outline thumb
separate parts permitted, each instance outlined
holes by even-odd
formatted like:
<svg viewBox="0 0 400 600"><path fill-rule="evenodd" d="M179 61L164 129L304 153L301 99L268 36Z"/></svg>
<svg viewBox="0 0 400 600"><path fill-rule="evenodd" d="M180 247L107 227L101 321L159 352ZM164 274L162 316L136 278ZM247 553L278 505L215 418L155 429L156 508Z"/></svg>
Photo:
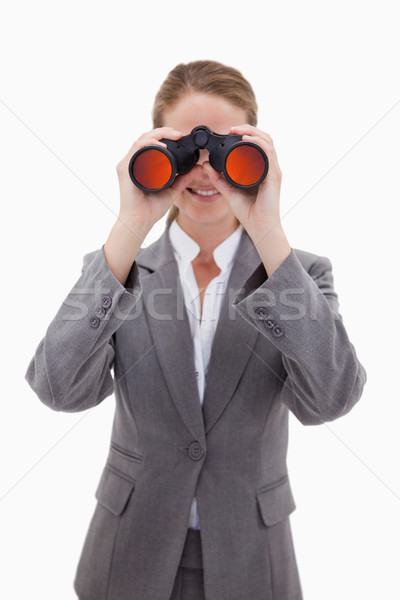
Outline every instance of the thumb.
<svg viewBox="0 0 400 600"><path fill-rule="evenodd" d="M200 171L201 167L199 165L195 165L190 171L182 175L177 176L175 180L169 189L173 194L175 196L179 195L186 187L188 187L193 180L195 176L197 171Z"/></svg>
<svg viewBox="0 0 400 600"><path fill-rule="evenodd" d="M218 172L212 167L208 161L205 161L202 165L206 172L211 182L214 186L217 191L221 193L225 198L229 199L233 192L233 187L226 180L222 174Z"/></svg>

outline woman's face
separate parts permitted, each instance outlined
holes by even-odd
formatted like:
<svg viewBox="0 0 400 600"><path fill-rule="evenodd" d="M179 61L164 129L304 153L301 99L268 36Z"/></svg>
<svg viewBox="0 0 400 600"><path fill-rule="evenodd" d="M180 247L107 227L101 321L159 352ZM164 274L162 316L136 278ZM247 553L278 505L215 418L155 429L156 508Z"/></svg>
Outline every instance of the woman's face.
<svg viewBox="0 0 400 600"><path fill-rule="evenodd" d="M190 133L195 126L206 125L217 134L228 134L231 127L237 125L241 125L247 122L247 115L245 110L216 95L190 92L171 108L166 110L163 117L163 124L174 128L186 135ZM183 228L188 225L192 228L195 224L218 223L226 225L234 224L236 220L227 201L213 187L204 169L194 169L193 179L175 202L179 210L178 222ZM197 165L202 165L208 158L209 154L208 150L202 149Z"/></svg>

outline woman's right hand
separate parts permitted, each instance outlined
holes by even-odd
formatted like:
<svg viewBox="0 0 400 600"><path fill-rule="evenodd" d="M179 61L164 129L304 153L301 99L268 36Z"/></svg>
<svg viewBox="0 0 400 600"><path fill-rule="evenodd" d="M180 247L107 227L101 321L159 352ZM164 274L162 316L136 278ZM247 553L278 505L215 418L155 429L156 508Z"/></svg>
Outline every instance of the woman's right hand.
<svg viewBox="0 0 400 600"><path fill-rule="evenodd" d="M146 146L155 145L167 148L166 144L159 141L163 139L179 140L182 136L182 133L170 127L161 127L145 133L135 141L126 155L117 165L116 169L118 175L120 191L120 206L119 219L130 227L137 227L141 231L145 230L149 231L152 227L167 211L173 203L176 195L179 191L180 185L177 190L176 184L180 178L178 178L174 184L168 188L159 192L153 193L146 193L134 185L129 175L128 168L131 157L140 149Z"/></svg>
<svg viewBox="0 0 400 600"><path fill-rule="evenodd" d="M128 170L130 160L134 153L145 146L154 145L167 146L159 140L164 139L179 140L183 134L170 127L161 127L145 133L136 140L126 155L118 164L116 168L119 180L120 194L120 208L119 217L113 227L104 246L104 252L107 263L118 280L124 285L136 256L139 251L143 241L155 223L162 218L193 177L197 167L193 168L189 173L177 177L171 186L161 191L154 193L147 193L135 186L130 177Z"/></svg>

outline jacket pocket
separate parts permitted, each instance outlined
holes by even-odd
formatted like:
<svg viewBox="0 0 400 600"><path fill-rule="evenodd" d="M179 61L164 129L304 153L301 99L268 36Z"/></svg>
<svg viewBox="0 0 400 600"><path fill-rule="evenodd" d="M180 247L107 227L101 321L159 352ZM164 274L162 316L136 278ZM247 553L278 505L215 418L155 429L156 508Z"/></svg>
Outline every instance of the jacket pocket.
<svg viewBox="0 0 400 600"><path fill-rule="evenodd" d="M121 515L127 504L135 485L136 480L143 466L143 456L139 454L123 448L112 442L106 464L101 477L95 496L99 503L110 511L115 515Z"/></svg>
<svg viewBox="0 0 400 600"><path fill-rule="evenodd" d="M139 464L143 462L143 455L137 452L123 448L115 442L111 442L110 451L110 457L114 454L134 463L139 463Z"/></svg>
<svg viewBox="0 0 400 600"><path fill-rule="evenodd" d="M289 482L288 476L286 476L275 483L259 488L256 492L258 505L263 522L267 526L272 526L285 519L294 511L296 507Z"/></svg>
<svg viewBox="0 0 400 600"><path fill-rule="evenodd" d="M107 465L104 469L98 486L96 491L95 496L99 503L117 516L121 515L126 506L135 486L135 481L127 477L109 465Z"/></svg>

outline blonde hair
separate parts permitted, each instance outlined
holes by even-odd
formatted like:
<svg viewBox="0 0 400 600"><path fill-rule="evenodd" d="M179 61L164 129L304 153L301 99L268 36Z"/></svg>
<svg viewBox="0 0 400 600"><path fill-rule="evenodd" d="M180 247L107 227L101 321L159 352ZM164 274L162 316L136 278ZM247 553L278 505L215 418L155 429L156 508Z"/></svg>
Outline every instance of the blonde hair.
<svg viewBox="0 0 400 600"><path fill-rule="evenodd" d="M201 60L184 64L180 64L170 71L155 97L152 114L154 128L164 126L163 119L165 110L172 107L179 102L182 97L188 93L193 92L206 93L219 96L226 99L232 104L244 109L247 114L248 124L257 125L257 112L258 108L254 92L250 84L237 69L230 67L218 62L209 60ZM178 213L178 208L174 206L170 209L167 219L167 226L175 219Z"/></svg>

